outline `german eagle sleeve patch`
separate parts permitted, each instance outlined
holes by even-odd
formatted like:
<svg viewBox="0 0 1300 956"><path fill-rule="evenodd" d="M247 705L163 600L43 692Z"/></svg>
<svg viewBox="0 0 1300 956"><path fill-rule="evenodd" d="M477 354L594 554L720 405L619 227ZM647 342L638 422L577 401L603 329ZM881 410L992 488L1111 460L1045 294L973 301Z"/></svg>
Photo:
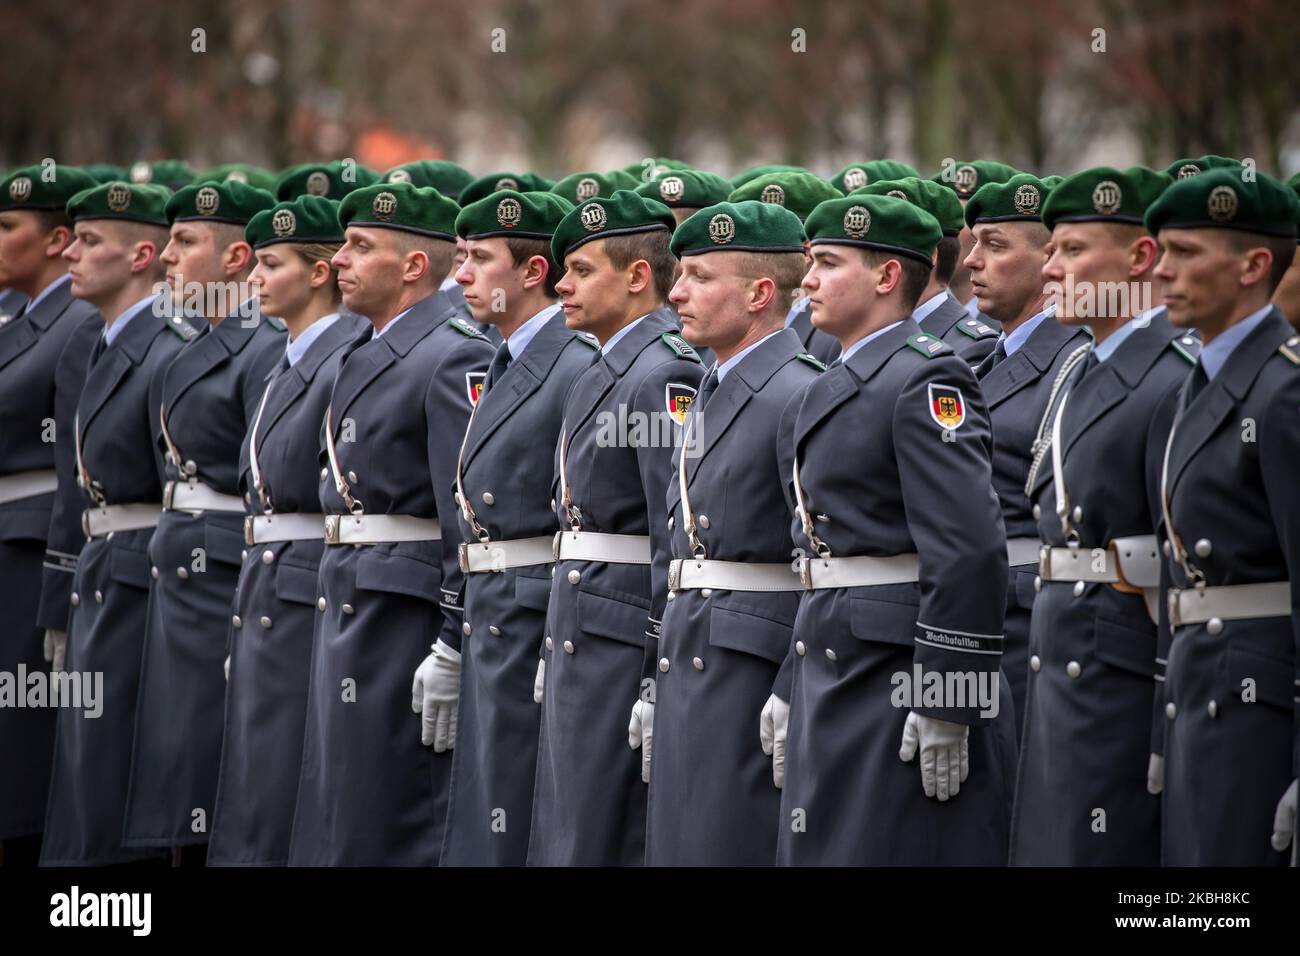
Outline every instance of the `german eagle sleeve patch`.
<svg viewBox="0 0 1300 956"><path fill-rule="evenodd" d="M669 414L679 425L683 425L697 392L696 388L682 383L670 383L666 383L665 392L666 409Z"/></svg>
<svg viewBox="0 0 1300 956"><path fill-rule="evenodd" d="M966 411L963 394L958 387L932 383L928 385L929 411L934 421L946 430L955 430L964 422Z"/></svg>

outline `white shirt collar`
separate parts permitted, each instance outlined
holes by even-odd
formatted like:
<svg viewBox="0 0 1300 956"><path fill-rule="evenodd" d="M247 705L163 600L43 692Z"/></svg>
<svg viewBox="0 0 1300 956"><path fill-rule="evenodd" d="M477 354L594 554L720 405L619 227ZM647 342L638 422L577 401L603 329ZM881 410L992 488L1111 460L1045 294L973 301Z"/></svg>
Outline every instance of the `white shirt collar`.
<svg viewBox="0 0 1300 956"><path fill-rule="evenodd" d="M415 307L413 306L404 310L387 323L382 330L372 330L372 341L377 338L385 334L390 330Z"/></svg>
<svg viewBox="0 0 1300 956"><path fill-rule="evenodd" d="M106 345L111 345L124 329L128 323L138 315L143 313L159 297L151 293L130 306L107 327L103 334Z"/></svg>
<svg viewBox="0 0 1300 956"><path fill-rule="evenodd" d="M1097 358L1098 362L1104 362L1113 355L1127 338L1131 336L1137 329L1150 326L1151 318L1159 307L1140 313L1121 326L1102 342L1095 345L1093 351Z"/></svg>
<svg viewBox="0 0 1300 956"><path fill-rule="evenodd" d="M601 354L607 356L615 345L645 318L645 316L641 316L628 324L615 333L601 348Z"/></svg>
<svg viewBox="0 0 1300 956"><path fill-rule="evenodd" d="M948 293L945 289L919 305L913 310L912 317L918 324L935 311L947 297Z"/></svg>
<svg viewBox="0 0 1300 956"><path fill-rule="evenodd" d="M443 280L439 287L439 291L446 291L458 286L459 284L453 276Z"/></svg>
<svg viewBox="0 0 1300 956"><path fill-rule="evenodd" d="M809 296L802 296L795 301L787 314L785 322L785 327L790 327L797 316L809 302Z"/></svg>
<svg viewBox="0 0 1300 956"><path fill-rule="evenodd" d="M314 322L304 330L295 338L288 341L286 347L286 356L291 367L297 363L306 353L312 344L339 319L340 315L336 312L323 316Z"/></svg>
<svg viewBox="0 0 1300 956"><path fill-rule="evenodd" d="M719 385L728 372L734 368L749 354L773 336L785 330L781 329L772 332L756 342L745 348L721 364L715 364Z"/></svg>
<svg viewBox="0 0 1300 956"><path fill-rule="evenodd" d="M61 286L70 283L70 275L65 272L51 282L34 297L29 303L26 311L29 313Z"/></svg>
<svg viewBox="0 0 1300 956"><path fill-rule="evenodd" d="M557 303L546 307L538 312L512 333L506 341L510 352L511 360L517 360L543 326L553 318L563 307Z"/></svg>
<svg viewBox="0 0 1300 956"><path fill-rule="evenodd" d="M845 364L857 352L873 340L901 324L903 320L899 320L873 332L844 349L837 361L841 364Z"/></svg>

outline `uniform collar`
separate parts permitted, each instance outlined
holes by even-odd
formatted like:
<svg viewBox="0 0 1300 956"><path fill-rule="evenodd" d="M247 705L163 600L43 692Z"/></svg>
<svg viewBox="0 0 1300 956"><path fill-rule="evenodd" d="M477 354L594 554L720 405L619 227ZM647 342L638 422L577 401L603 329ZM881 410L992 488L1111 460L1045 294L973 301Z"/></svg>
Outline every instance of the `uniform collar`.
<svg viewBox="0 0 1300 956"><path fill-rule="evenodd" d="M1003 333L999 339L1003 344L1007 357L1013 355L1029 338L1038 327L1048 318L1054 316L1054 307L1049 306L1027 320L1010 333Z"/></svg>
<svg viewBox="0 0 1300 956"><path fill-rule="evenodd" d="M509 349L511 360L518 360L543 326L561 310L562 306L557 303L546 307L535 314L512 333L506 341Z"/></svg>
<svg viewBox="0 0 1300 956"><path fill-rule="evenodd" d="M133 319L142 313L160 297L152 293L130 306L110 325L105 328L103 335L106 346L111 345Z"/></svg>
<svg viewBox="0 0 1300 956"><path fill-rule="evenodd" d="M286 345L286 355L288 364L292 367L303 357L314 342L341 317L338 312L323 316L314 322L293 339L288 341Z"/></svg>
<svg viewBox="0 0 1300 956"><path fill-rule="evenodd" d="M811 299L807 296L801 296L792 305L787 314L784 327L789 328L793 323L802 311L808 304Z"/></svg>
<svg viewBox="0 0 1300 956"><path fill-rule="evenodd" d="M733 369L748 355L769 340L785 329L773 331L744 349L721 364L715 364L718 382L720 384L727 374Z"/></svg>
<svg viewBox="0 0 1300 956"><path fill-rule="evenodd" d="M1152 318L1157 310L1152 309L1143 312L1128 321L1117 329L1104 341L1095 345L1093 350L1098 362L1104 362L1111 357L1122 344L1126 340L1139 328L1149 326Z"/></svg>
<svg viewBox="0 0 1300 956"><path fill-rule="evenodd" d="M912 317L919 325L923 321L942 305L949 295L948 291L945 289L924 302L920 304L913 310Z"/></svg>
<svg viewBox="0 0 1300 956"><path fill-rule="evenodd" d="M1202 347L1199 360L1208 379L1213 380L1236 349L1265 318L1269 315L1273 308L1271 304L1263 307L1232 326L1215 339Z"/></svg>
<svg viewBox="0 0 1300 956"><path fill-rule="evenodd" d="M385 325L382 329L374 329L372 326L372 340L381 337L397 325L400 320L410 313L415 306L414 305L402 311Z"/></svg>
<svg viewBox="0 0 1300 956"><path fill-rule="evenodd" d="M608 356L617 343L628 335L646 316L643 315L629 323L620 329L605 343L601 346L601 352L603 356Z"/></svg>
<svg viewBox="0 0 1300 956"><path fill-rule="evenodd" d="M27 305L27 312L31 312L57 290L70 283L70 275L66 272L51 282L34 297Z"/></svg>
<svg viewBox="0 0 1300 956"><path fill-rule="evenodd" d="M902 324L903 320L898 320L860 339L844 349L839 359L840 364L847 364L850 359L867 344Z"/></svg>

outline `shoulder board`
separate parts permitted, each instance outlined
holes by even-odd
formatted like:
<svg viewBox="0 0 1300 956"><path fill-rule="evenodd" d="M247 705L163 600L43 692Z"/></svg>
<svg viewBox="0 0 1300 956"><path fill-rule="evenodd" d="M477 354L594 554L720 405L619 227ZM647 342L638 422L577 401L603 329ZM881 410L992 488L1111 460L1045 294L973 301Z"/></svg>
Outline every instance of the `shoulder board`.
<svg viewBox="0 0 1300 956"><path fill-rule="evenodd" d="M459 316L455 316L448 320L448 325L460 333L470 337L486 337L480 330Z"/></svg>
<svg viewBox="0 0 1300 956"><path fill-rule="evenodd" d="M1195 365L1201 350L1201 340L1192 335L1182 334L1170 341L1170 345L1177 353L1191 364Z"/></svg>
<svg viewBox="0 0 1300 956"><path fill-rule="evenodd" d="M795 356L796 359L802 361L818 370L819 372L823 372L827 370L828 366L809 353L804 352Z"/></svg>
<svg viewBox="0 0 1300 956"><path fill-rule="evenodd" d="M998 330L977 319L963 319L955 326L959 331L973 339L978 340L999 334Z"/></svg>
<svg viewBox="0 0 1300 956"><path fill-rule="evenodd" d="M1278 351L1294 365L1300 366L1300 336L1292 336L1278 347Z"/></svg>
<svg viewBox="0 0 1300 956"><path fill-rule="evenodd" d="M166 327L183 340L187 342L197 337L198 331L192 326L180 315L170 315L165 320Z"/></svg>
<svg viewBox="0 0 1300 956"><path fill-rule="evenodd" d="M264 317L266 322L274 329L278 331L287 331L287 326L281 318L268 315Z"/></svg>
<svg viewBox="0 0 1300 956"><path fill-rule="evenodd" d="M911 336L907 340L908 345L927 358L931 358L946 354L952 354L952 348L935 336L923 333Z"/></svg>
<svg viewBox="0 0 1300 956"><path fill-rule="evenodd" d="M601 347L599 341L595 336L587 332L579 331L574 333L574 338L584 344L589 346L594 349L599 350Z"/></svg>
<svg viewBox="0 0 1300 956"><path fill-rule="evenodd" d="M680 357L702 364L702 361L691 345L681 336L671 332L664 332L660 337L662 342Z"/></svg>

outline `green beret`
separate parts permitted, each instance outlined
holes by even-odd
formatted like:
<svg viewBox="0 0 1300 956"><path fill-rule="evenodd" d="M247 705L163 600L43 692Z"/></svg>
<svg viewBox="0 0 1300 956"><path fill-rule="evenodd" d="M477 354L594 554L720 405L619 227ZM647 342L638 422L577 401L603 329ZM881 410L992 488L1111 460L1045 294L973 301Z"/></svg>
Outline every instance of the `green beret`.
<svg viewBox="0 0 1300 956"><path fill-rule="evenodd" d="M985 160L975 160L970 162L953 164L930 177L931 180L947 187L954 191L960 199L969 199L984 184L1006 182L1019 172L1015 168L1000 162Z"/></svg>
<svg viewBox="0 0 1300 956"><path fill-rule="evenodd" d="M972 227L978 222L1040 221L1043 204L1050 192L1048 186L1036 176L1026 173L1018 173L1004 182L992 182L980 187L970 199L965 209L965 222Z"/></svg>
<svg viewBox="0 0 1300 956"><path fill-rule="evenodd" d="M242 163L229 163L220 165L198 175L195 183L233 181L243 183L273 194L276 186L277 176L269 170Z"/></svg>
<svg viewBox="0 0 1300 956"><path fill-rule="evenodd" d="M1177 180L1194 177L1202 172L1222 168L1238 170L1242 164L1238 159L1208 154L1198 158L1186 158L1175 161L1168 166L1165 171L1168 175Z"/></svg>
<svg viewBox="0 0 1300 956"><path fill-rule="evenodd" d="M140 222L165 227L169 225L166 213L166 205L172 193L164 186L153 184L134 184L118 181L89 188L70 198L66 208L67 215L75 221L99 219L114 219Z"/></svg>
<svg viewBox="0 0 1300 956"><path fill-rule="evenodd" d="M957 236L964 225L964 210L954 191L932 180L912 176L891 181L885 180L874 182L855 191L853 195L887 195L906 200L930 213L938 221L945 236Z"/></svg>
<svg viewBox="0 0 1300 956"><path fill-rule="evenodd" d="M475 179L467 170L455 163L445 160L417 160L393 167L383 174L382 182L408 182L420 187L431 187L436 189L446 197L456 199L464 188Z"/></svg>
<svg viewBox="0 0 1300 956"><path fill-rule="evenodd" d="M1123 172L1111 167L1095 167L1066 177L1049 195L1042 208L1041 219L1050 230L1059 222L1109 221L1141 225L1147 208L1172 180L1166 174L1135 167Z"/></svg>
<svg viewBox="0 0 1300 956"><path fill-rule="evenodd" d="M352 226L396 229L454 242L455 238L455 223L460 207L453 201L443 196L435 189L429 187L421 188L409 183L397 182L393 183L381 183L352 191L342 200L339 212L339 222L345 228Z"/></svg>
<svg viewBox="0 0 1300 956"><path fill-rule="evenodd" d="M93 188L98 184L95 178L81 168L57 165L50 166L36 165L13 170L0 180L0 210L64 210L71 198L83 191Z"/></svg>
<svg viewBox="0 0 1300 956"><path fill-rule="evenodd" d="M336 162L302 164L291 168L282 174L276 185L275 195L278 200L287 201L302 195L315 195L340 200L354 190L375 184L379 179L378 173L350 160Z"/></svg>
<svg viewBox="0 0 1300 956"><path fill-rule="evenodd" d="M339 220L339 202L324 197L305 195L291 201L281 202L254 215L245 228L246 241L256 249L278 243L341 243L345 241L344 231Z"/></svg>
<svg viewBox="0 0 1300 956"><path fill-rule="evenodd" d="M634 190L641 182L636 177L620 170L605 174L590 172L575 173L563 178L552 187L550 191L574 204L598 197L608 197L618 190Z"/></svg>
<svg viewBox="0 0 1300 956"><path fill-rule="evenodd" d="M546 240L551 240L560 222L574 208L572 203L552 192L520 192L513 190L501 190L462 207L455 221L455 233L463 239L474 240L495 237L517 237Z"/></svg>
<svg viewBox="0 0 1300 956"><path fill-rule="evenodd" d="M935 250L943 235L937 219L923 209L904 199L886 195L855 195L825 202L819 205L807 219L805 227L811 245L825 244L850 245L896 253L931 265Z"/></svg>
<svg viewBox="0 0 1300 956"><path fill-rule="evenodd" d="M82 165L80 168L95 179L100 184L121 180L129 180L128 171L123 167L114 164L104 163Z"/></svg>
<svg viewBox="0 0 1300 956"><path fill-rule="evenodd" d="M1297 173L1290 178L1287 183L1297 195L1297 197L1300 197L1300 173ZM1297 241L1300 242L1300 234L1298 234ZM1298 224L1298 228L1300 228L1300 224Z"/></svg>
<svg viewBox="0 0 1300 956"><path fill-rule="evenodd" d="M631 175L640 183L651 182L672 171L685 171L693 169L691 165L679 160L663 157L649 157L626 166L621 170Z"/></svg>
<svg viewBox="0 0 1300 956"><path fill-rule="evenodd" d="M1145 225L1153 235L1164 229L1187 228L1221 228L1295 239L1297 232L1297 221L1300 217L1300 201L1292 189L1265 173L1256 173L1254 181L1244 182L1239 164L1236 168L1217 168L1177 181L1166 190L1146 212Z"/></svg>
<svg viewBox="0 0 1300 956"><path fill-rule="evenodd" d="M273 206L276 201L270 193L236 180L209 182L184 187L170 197L166 206L166 214L169 221L206 221L244 225L256 214Z"/></svg>
<svg viewBox="0 0 1300 956"><path fill-rule="evenodd" d="M195 181L197 174L195 170L182 161L169 159L154 162L140 161L132 165L129 171L130 181L137 184L153 184L165 186L174 191Z"/></svg>
<svg viewBox="0 0 1300 956"><path fill-rule="evenodd" d="M507 189L523 192L549 191L554 184L551 180L531 172L520 173L510 172L498 172L477 178L461 190L458 200L463 207L496 192Z"/></svg>
<svg viewBox="0 0 1300 956"><path fill-rule="evenodd" d="M731 183L721 176L700 170L683 170L666 173L653 181L640 184L635 191L641 196L657 200L673 208L701 208L725 201L733 190Z"/></svg>
<svg viewBox="0 0 1300 956"><path fill-rule="evenodd" d="M798 172L811 174L809 170L801 166L777 164L763 164L750 167L730 179L734 190L745 185L758 176L781 172Z"/></svg>
<svg viewBox="0 0 1300 956"><path fill-rule="evenodd" d="M1059 184L1063 182L1066 177L1061 175L1053 174L1041 177L1041 181L1047 189L1049 193L1056 188Z"/></svg>
<svg viewBox="0 0 1300 956"><path fill-rule="evenodd" d="M677 224L669 208L654 199L643 197L630 190L618 190L611 196L589 200L567 213L557 226L552 241L553 259L560 264L569 252L590 241L663 229L671 233Z"/></svg>
<svg viewBox="0 0 1300 956"><path fill-rule="evenodd" d="M727 197L730 202L742 202L748 200L756 200L783 206L793 212L803 221L822 202L843 197L843 193L816 175L806 172L776 172L761 174L735 190Z"/></svg>
<svg viewBox="0 0 1300 956"><path fill-rule="evenodd" d="M834 187L847 194L879 181L889 180L894 181L912 177L919 177L918 171L908 164L888 159L883 159L849 164L829 180Z"/></svg>
<svg viewBox="0 0 1300 956"><path fill-rule="evenodd" d="M781 206L749 200L738 203L722 202L697 211L678 226L670 242L671 252L679 258L703 253L732 251L773 253L803 252L804 234L802 224L796 215Z"/></svg>

